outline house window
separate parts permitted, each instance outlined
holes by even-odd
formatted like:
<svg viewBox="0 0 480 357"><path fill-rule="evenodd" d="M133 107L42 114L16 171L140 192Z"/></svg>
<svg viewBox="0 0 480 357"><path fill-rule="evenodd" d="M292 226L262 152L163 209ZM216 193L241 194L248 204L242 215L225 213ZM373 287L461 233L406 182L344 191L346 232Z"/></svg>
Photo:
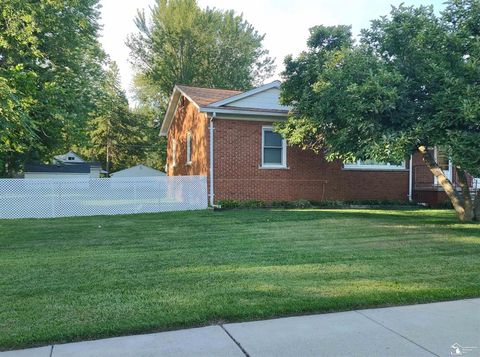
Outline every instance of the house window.
<svg viewBox="0 0 480 357"><path fill-rule="evenodd" d="M442 170L446 177L450 180L452 180L452 174L453 172L452 167L452 163L448 154L448 151L443 147L435 147L434 152L434 156L437 163ZM435 184L438 184L438 178L434 176L434 180Z"/></svg>
<svg viewBox="0 0 480 357"><path fill-rule="evenodd" d="M172 167L176 167L176 156L177 146L177 142L174 138L172 141Z"/></svg>
<svg viewBox="0 0 480 357"><path fill-rule="evenodd" d="M269 126L263 126L262 129L262 167L267 168L286 168L286 140L279 134L273 131L273 127Z"/></svg>
<svg viewBox="0 0 480 357"><path fill-rule="evenodd" d="M390 170L394 171L395 170L405 170L405 161L400 165L392 163L379 162L372 160L357 160L356 162L350 163L344 163L344 169L353 170Z"/></svg>
<svg viewBox="0 0 480 357"><path fill-rule="evenodd" d="M68 156L68 160L71 161L75 160L75 157L71 156Z"/></svg>
<svg viewBox="0 0 480 357"><path fill-rule="evenodd" d="M190 131L189 133L188 131L186 139L187 151L187 165L188 165L192 163L192 150L191 143L192 139Z"/></svg>

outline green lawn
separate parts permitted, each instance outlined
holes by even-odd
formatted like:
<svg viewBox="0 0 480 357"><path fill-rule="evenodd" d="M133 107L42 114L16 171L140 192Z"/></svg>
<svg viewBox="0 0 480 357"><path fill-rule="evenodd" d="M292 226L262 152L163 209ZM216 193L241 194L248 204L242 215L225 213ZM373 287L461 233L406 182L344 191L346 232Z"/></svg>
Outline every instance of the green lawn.
<svg viewBox="0 0 480 357"><path fill-rule="evenodd" d="M0 349L5 349L203 325L221 322L260 319L281 316L473 297L480 297L480 225L458 223L452 210L405 210L393 211L371 210L233 210L218 212L206 211L120 216L30 220L0 220Z"/></svg>

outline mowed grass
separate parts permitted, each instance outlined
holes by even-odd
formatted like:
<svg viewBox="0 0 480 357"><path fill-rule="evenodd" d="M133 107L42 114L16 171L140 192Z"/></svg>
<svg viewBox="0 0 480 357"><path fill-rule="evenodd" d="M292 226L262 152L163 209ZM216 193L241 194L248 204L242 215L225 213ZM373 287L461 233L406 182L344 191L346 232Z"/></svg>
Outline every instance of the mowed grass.
<svg viewBox="0 0 480 357"><path fill-rule="evenodd" d="M292 315L476 297L480 297L480 224L459 224L451 210L233 210L219 212L205 211L123 216L69 218L42 220L0 220L0 349L7 349L204 325L228 321L250 320Z"/></svg>

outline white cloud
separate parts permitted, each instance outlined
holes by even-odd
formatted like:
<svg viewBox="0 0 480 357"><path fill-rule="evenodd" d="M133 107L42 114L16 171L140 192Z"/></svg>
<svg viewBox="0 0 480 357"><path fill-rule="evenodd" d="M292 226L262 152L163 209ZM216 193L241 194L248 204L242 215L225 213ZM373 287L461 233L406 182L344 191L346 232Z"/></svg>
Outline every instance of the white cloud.
<svg viewBox="0 0 480 357"><path fill-rule="evenodd" d="M289 54L297 54L305 48L309 28L316 25L333 25L342 24L351 25L355 34L368 25L371 20L389 13L392 4L397 5L404 3L408 5L434 5L437 9L441 7L443 0L316 0L240 0L198 0L199 5L203 7L214 7L222 9L233 9L238 13L243 13L245 19L255 26L259 33L266 34L264 45L276 59L277 67L277 75L282 71L284 57ZM132 77L132 69L128 62L129 51L125 43L127 36L136 30L133 20L138 8L147 8L154 4L155 0L102 0L102 23L104 27L103 34L101 41L108 54L118 63L122 77L122 82L125 89L129 90Z"/></svg>

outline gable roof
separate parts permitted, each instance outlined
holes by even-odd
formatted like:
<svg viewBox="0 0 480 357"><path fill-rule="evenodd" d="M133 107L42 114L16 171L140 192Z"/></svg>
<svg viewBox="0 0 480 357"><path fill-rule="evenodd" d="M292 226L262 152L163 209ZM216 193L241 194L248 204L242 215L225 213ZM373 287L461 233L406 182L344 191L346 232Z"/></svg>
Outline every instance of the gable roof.
<svg viewBox="0 0 480 357"><path fill-rule="evenodd" d="M147 166L140 164L139 165L133 166L132 167L121 170L115 172L110 175L112 177L128 177L130 173L134 173L140 171L145 172L145 176L163 176L167 175L163 172Z"/></svg>
<svg viewBox="0 0 480 357"><path fill-rule="evenodd" d="M175 85L160 131L160 135L166 136L174 117L179 100L183 96L196 106L200 112L215 115L244 117L252 119L261 117L275 120L287 118L289 107L284 106L279 103L278 99L281 81L274 81L269 83L245 92L232 90L193 87L180 85ZM267 93L270 91L274 91L274 93Z"/></svg>
<svg viewBox="0 0 480 357"><path fill-rule="evenodd" d="M181 90L188 99L195 103L199 106L205 106L231 97L242 93L241 91L210 88L192 87L191 86L177 85L177 88Z"/></svg>
<svg viewBox="0 0 480 357"><path fill-rule="evenodd" d="M84 162L84 159L79 155L72 151L70 151L64 154L54 156L54 160L65 162L63 161L68 161L68 157L73 157L77 160L79 160L76 162Z"/></svg>
<svg viewBox="0 0 480 357"><path fill-rule="evenodd" d="M214 107L219 107L224 106L259 93L263 92L272 88L279 88L281 83L279 82L281 81L273 81L273 82L266 84L245 92L240 92L235 95L225 98L214 103L209 104L209 106Z"/></svg>

